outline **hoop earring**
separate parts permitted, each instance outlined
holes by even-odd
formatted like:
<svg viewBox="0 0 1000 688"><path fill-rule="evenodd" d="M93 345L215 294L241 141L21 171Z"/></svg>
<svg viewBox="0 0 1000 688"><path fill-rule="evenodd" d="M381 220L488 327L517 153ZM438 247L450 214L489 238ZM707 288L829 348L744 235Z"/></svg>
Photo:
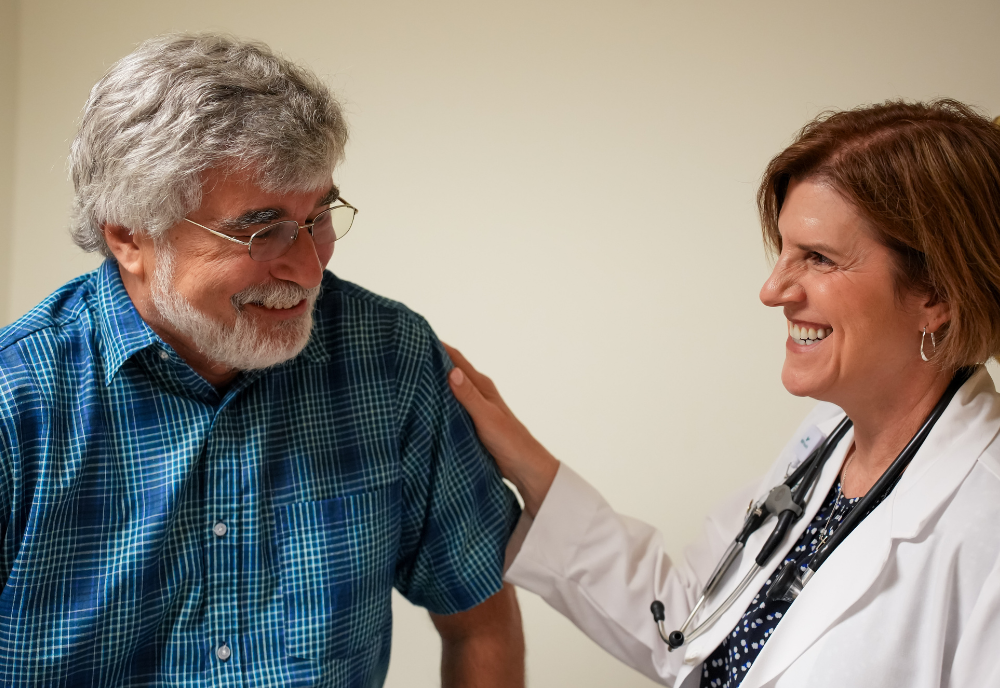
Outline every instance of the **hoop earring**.
<svg viewBox="0 0 1000 688"><path fill-rule="evenodd" d="M924 352L924 342L925 336L928 334L926 325L923 329L921 338L920 351L920 355L923 361L928 362L931 359L928 359ZM933 332L930 333L933 351L936 351L936 342L935 337Z"/></svg>

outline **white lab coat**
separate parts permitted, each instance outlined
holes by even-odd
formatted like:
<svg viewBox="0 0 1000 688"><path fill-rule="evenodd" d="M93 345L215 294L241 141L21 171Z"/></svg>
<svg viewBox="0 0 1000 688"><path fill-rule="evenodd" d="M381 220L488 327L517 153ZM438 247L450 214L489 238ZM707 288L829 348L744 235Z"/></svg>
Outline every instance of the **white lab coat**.
<svg viewBox="0 0 1000 688"><path fill-rule="evenodd" d="M983 368L961 388L888 498L838 547L791 606L744 679L741 687L863 687L1000 686L1000 441L1000 396ZM703 662L734 627L781 558L776 554L729 609L707 632L672 654L659 637L648 606L656 598L665 604L667 630L679 628L723 552L738 532L750 501L764 495L784 477L800 436L815 425L828 434L844 415L836 406L821 404L812 412L760 484L733 497L706 521L702 538L686 550L684 561L673 562L664 551L660 534L652 526L616 513L594 489L563 464L534 522L524 515L508 547L507 580L536 593L614 656L662 684L697 688ZM779 552L787 552L817 512L835 480L854 435L849 431L827 463L802 517L789 532ZM698 619L705 619L742 579L772 527L773 517L754 536Z"/></svg>

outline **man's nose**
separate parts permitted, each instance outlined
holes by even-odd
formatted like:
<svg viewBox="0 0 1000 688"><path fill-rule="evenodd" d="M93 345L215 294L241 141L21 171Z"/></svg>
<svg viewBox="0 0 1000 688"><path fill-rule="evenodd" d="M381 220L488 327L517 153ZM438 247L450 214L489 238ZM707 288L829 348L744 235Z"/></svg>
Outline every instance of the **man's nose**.
<svg viewBox="0 0 1000 688"><path fill-rule="evenodd" d="M270 272L274 278L293 282L306 289L310 289L319 285L322 280L322 276L326 261L322 260L308 228L300 227L297 237L285 254L271 261Z"/></svg>

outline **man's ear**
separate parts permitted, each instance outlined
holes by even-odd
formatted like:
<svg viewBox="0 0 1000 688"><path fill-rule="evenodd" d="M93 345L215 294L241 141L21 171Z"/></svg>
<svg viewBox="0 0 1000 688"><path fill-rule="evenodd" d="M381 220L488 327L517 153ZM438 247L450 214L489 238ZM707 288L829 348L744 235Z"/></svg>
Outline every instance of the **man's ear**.
<svg viewBox="0 0 1000 688"><path fill-rule="evenodd" d="M119 225L107 224L102 227L107 245L121 268L135 277L141 279L145 276L146 269L151 267L145 263L149 258L149 251L143 249L149 238L135 233L130 229Z"/></svg>

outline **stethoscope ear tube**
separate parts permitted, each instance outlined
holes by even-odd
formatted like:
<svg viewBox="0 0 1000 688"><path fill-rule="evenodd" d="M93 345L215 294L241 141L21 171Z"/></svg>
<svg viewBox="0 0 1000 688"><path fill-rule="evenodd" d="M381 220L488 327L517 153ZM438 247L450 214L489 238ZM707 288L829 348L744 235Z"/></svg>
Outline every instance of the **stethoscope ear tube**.
<svg viewBox="0 0 1000 688"><path fill-rule="evenodd" d="M790 525L797 520L797 516L793 510L789 509L779 513L777 524L765 542L755 559L756 565L761 568L766 564L775 550L784 538Z"/></svg>
<svg viewBox="0 0 1000 688"><path fill-rule="evenodd" d="M783 482L771 490L767 498L748 514L740 533L726 552L681 628L669 633L664 629L663 605L655 600L652 609L660 637L668 646L668 651L672 651L697 637L714 624L717 619L729 609L750 583L784 538L790 525L801 517L805 500L821 469L843 436L851 426L851 420L845 417L827 440L814 450L806 460ZM772 512L778 515L777 523L755 560L753 565L736 588L711 615L691 631L687 631L695 616L719 584L749 538L764 522Z"/></svg>
<svg viewBox="0 0 1000 688"><path fill-rule="evenodd" d="M773 489L767 500L768 506L778 506L770 511L778 514L777 523L756 557L755 562L758 567L764 567L787 534L789 527L803 515L806 498L819 476L821 470L840 441L853 424L846 416L830 436L818 449L814 455L790 476L789 480ZM789 487L789 481L797 477L797 482L792 482L793 487ZM774 499L775 494L781 494L781 499Z"/></svg>
<svg viewBox="0 0 1000 688"><path fill-rule="evenodd" d="M761 567L754 563L740 583L719 607L704 621L686 635L680 630L674 631L665 636L661 627L660 634L668 646L668 651L672 651L701 635L717 621L732 605L736 600L742 594L759 571ZM690 615L685 627L692 617ZM662 622L658 625L662 627Z"/></svg>

